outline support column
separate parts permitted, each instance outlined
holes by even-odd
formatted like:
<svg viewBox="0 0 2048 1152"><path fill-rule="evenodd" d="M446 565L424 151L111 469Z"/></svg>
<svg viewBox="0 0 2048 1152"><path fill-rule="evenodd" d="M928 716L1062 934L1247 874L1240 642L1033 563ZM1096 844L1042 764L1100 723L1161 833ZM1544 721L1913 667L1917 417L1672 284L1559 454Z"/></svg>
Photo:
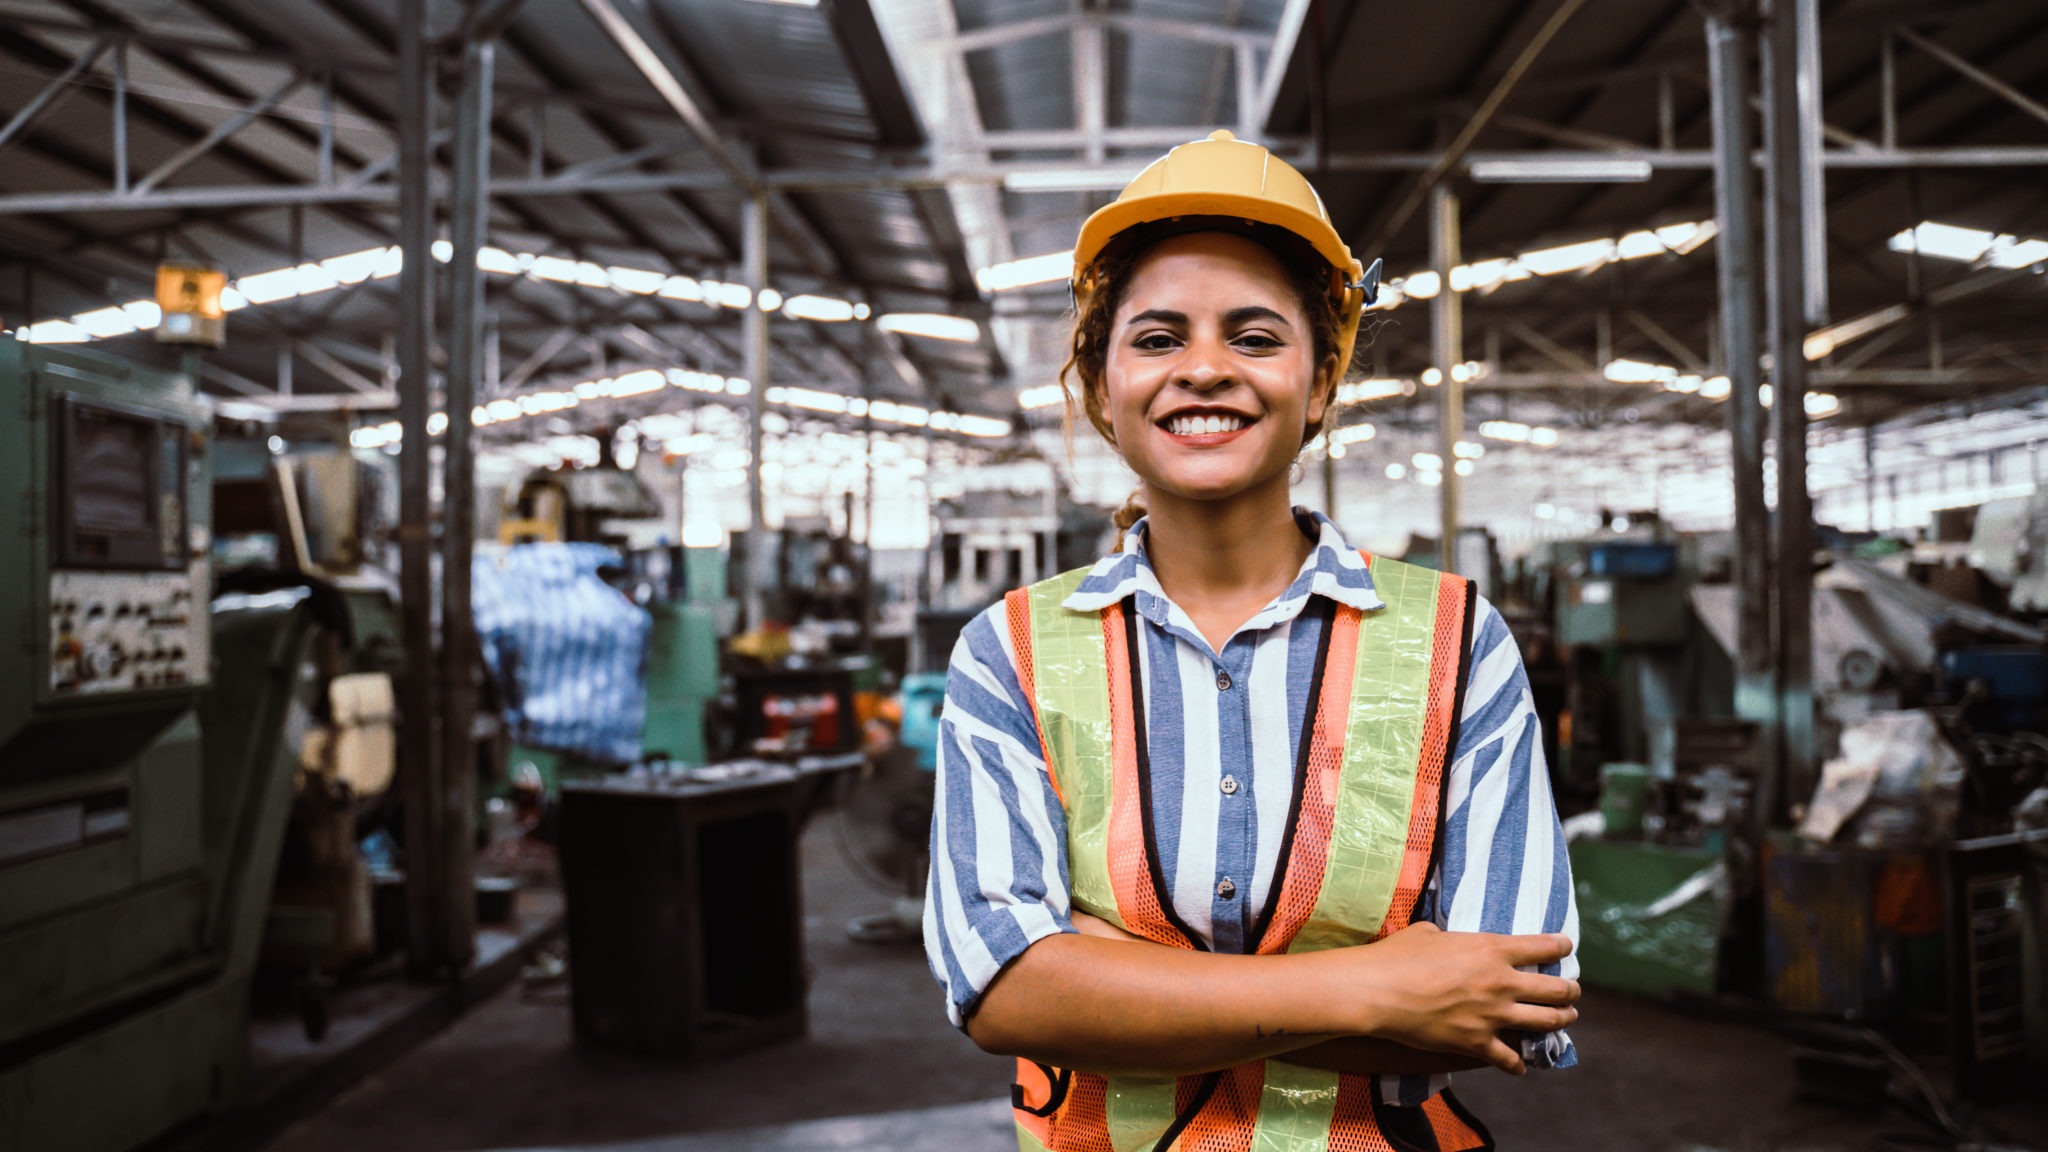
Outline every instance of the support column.
<svg viewBox="0 0 2048 1152"><path fill-rule="evenodd" d="M1105 137L1108 117L1108 27L1098 18L1083 18L1073 29L1071 45L1077 126L1082 134L1085 160L1092 165L1105 163L1107 149Z"/></svg>
<svg viewBox="0 0 2048 1152"><path fill-rule="evenodd" d="M1442 477L1440 493L1440 570L1454 573L1460 510L1460 479L1455 471L1456 447L1464 432L1463 385L1454 370L1463 360L1462 298L1451 286L1451 271L1462 261L1458 198L1447 183L1437 183L1431 194L1431 264L1439 279L1439 291L1432 301L1432 360L1441 376L1438 391Z"/></svg>
<svg viewBox="0 0 2048 1152"><path fill-rule="evenodd" d="M1764 820L1775 805L1778 728L1770 612L1769 521L1763 484L1765 429L1760 399L1756 201L1749 100L1755 39L1746 5L1735 5L1733 12L1710 16L1707 25L1716 206L1721 368L1731 381L1725 416L1730 434L1735 523L1735 577L1737 624L1735 708L1738 716L1758 723L1763 729L1759 786L1769 794L1757 796L1757 815Z"/></svg>
<svg viewBox="0 0 2048 1152"><path fill-rule="evenodd" d="M745 597L745 618L748 628L757 627L765 620L766 592L773 579L775 560L766 522L762 477L764 439L762 423L770 374L769 314L758 305L762 290L768 286L768 234L769 208L766 190L755 189L743 204L742 252L745 281L752 298L743 320L744 369L751 386L746 399L749 456L747 489L750 524L747 554L748 579Z"/></svg>
<svg viewBox="0 0 2048 1152"><path fill-rule="evenodd" d="M860 536L860 643L862 651L872 651L873 631L877 618L874 594L873 551L875 496L874 456L875 448L875 432L872 412L875 376L881 369L876 360L873 344L877 336L872 326L864 326L860 361L862 402L862 530ZM853 533L849 522L849 538Z"/></svg>
<svg viewBox="0 0 2048 1152"><path fill-rule="evenodd" d="M1331 453L1332 444L1327 439L1328 433L1335 431L1335 421L1331 420L1326 427L1325 436L1325 448L1321 466L1321 476L1323 492L1323 512L1334 522L1337 518L1337 483L1336 460Z"/></svg>
<svg viewBox="0 0 2048 1152"><path fill-rule="evenodd" d="M476 259L488 229L490 134L494 61L493 43L473 40L465 46L461 90L457 109L451 214L450 323L445 401L443 530L441 544L444 812L442 821L445 913L443 918L444 954L451 967L465 966L474 954L474 798L476 777L475 676L478 660L471 603L471 563L475 539L474 437L471 418L483 362L483 278Z"/></svg>
<svg viewBox="0 0 2048 1152"><path fill-rule="evenodd" d="M400 589L407 670L402 682L399 777L403 800L409 937L408 972L418 980L444 975L440 833L443 807L436 722L438 713L434 617L430 439L426 428L431 402L434 262L431 255L433 209L430 194L432 95L426 0L398 0L399 65L398 92L400 243L404 262L399 276L398 413L403 436L400 457Z"/></svg>
<svg viewBox="0 0 2048 1152"><path fill-rule="evenodd" d="M112 154L114 169L114 191L127 192L130 182L128 128L128 71L129 41L124 37L115 47L111 101L112 105Z"/></svg>
<svg viewBox="0 0 2048 1152"><path fill-rule="evenodd" d="M1820 165L1820 92L1817 0L1768 0L1763 76L1768 347L1772 355L1773 429L1777 455L1777 498L1774 519L1777 665L1782 764L1778 808L1810 798L1816 779L1812 653L1812 509L1806 474L1808 369L1803 350L1805 334L1827 323L1824 198Z"/></svg>

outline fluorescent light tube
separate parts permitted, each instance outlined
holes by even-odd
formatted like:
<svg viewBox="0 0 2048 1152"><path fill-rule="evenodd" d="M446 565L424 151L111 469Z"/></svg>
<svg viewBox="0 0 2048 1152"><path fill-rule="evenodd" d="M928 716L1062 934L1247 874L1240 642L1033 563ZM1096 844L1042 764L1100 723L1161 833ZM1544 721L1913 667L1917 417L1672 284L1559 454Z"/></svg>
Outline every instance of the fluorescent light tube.
<svg viewBox="0 0 2048 1152"><path fill-rule="evenodd" d="M1499 159L1474 161L1470 168L1471 179L1484 183L1601 182L1640 182L1648 180L1654 170L1649 160L1618 158L1577 157L1549 159Z"/></svg>

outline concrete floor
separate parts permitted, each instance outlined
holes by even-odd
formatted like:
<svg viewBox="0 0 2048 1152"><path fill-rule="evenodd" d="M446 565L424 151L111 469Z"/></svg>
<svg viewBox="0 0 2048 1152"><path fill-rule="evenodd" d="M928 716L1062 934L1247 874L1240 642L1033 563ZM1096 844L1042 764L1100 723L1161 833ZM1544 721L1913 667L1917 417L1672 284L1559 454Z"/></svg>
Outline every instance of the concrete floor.
<svg viewBox="0 0 2048 1152"><path fill-rule="evenodd" d="M995 1152L1014 1147L1004 1108L1009 1074L1006 1062L983 1054L948 1025L919 949L850 944L840 929L848 917L885 908L888 900L851 874L839 853L829 812L814 823L805 844L810 963L814 966L810 1036L705 1068L679 1069L574 1045L564 986L509 990L285 1133L268 1152L510 1152L694 1152L730 1149L794 1152L884 1147L895 1152ZM1925 1131L1901 1110L1852 1112L1793 1099L1790 1040L1745 1024L1699 1018L1630 997L1592 992L1574 1034L1586 1065L1576 1071L1512 1079L1489 1072L1461 1076L1458 1090L1510 1152L1763 1152L1865 1152L1879 1133ZM2007 1138L2048 1150L2048 1092L1991 1113Z"/></svg>

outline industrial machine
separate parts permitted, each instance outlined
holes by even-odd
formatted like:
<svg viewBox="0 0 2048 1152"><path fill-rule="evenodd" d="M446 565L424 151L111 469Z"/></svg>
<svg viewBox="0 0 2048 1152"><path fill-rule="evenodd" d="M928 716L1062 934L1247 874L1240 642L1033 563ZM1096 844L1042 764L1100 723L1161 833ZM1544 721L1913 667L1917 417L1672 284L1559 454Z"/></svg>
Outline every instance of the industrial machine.
<svg viewBox="0 0 2048 1152"><path fill-rule="evenodd" d="M294 770L281 735L296 706L297 672L315 626L300 588L213 600L210 568L209 411L197 401L189 376L155 373L85 351L0 341L0 490L0 601L12 605L0 650L0 989L0 1150L125 1150L234 1095L246 1067L249 989Z"/></svg>
<svg viewBox="0 0 2048 1152"><path fill-rule="evenodd" d="M649 756L695 764L705 763L711 754L707 731L707 711L720 695L719 637L721 609L725 602L725 558L718 549L674 547L662 552L668 572L665 594L651 599L648 608L652 621L645 674L648 702L643 741Z"/></svg>
<svg viewBox="0 0 2048 1152"><path fill-rule="evenodd" d="M646 520L662 515L661 502L638 476L609 462L593 469L561 468L536 471L522 483L515 501L500 526L500 542L510 544L530 541L565 542L594 542L623 547L627 538L611 522Z"/></svg>
<svg viewBox="0 0 2048 1152"><path fill-rule="evenodd" d="M212 556L215 590L249 592L304 587L314 611L333 626L314 648L301 676L308 690L309 723L299 735L299 767L259 961L258 1001L288 978L309 1040L324 1040L330 1020L328 993L341 974L401 938L388 916L383 934L375 929L373 882L403 883L389 872L374 879L356 845L365 835L395 824L396 686L405 666L393 578L370 560L392 518L377 498L392 488L385 455L350 449L346 422L324 413L252 426L220 421L212 448Z"/></svg>
<svg viewBox="0 0 2048 1152"><path fill-rule="evenodd" d="M1532 678L1562 672L1564 707L1559 717L1552 777L1563 802L1576 808L1597 792L1600 765L1612 761L1645 762L1658 725L1677 717L1724 714L1733 695L1728 659L1701 642L1686 595L1694 579L1685 539L1671 537L1653 519L1637 515L1632 533L1543 543L1529 556L1527 599L1540 617L1552 621L1558 669L1547 658L1530 660Z"/></svg>

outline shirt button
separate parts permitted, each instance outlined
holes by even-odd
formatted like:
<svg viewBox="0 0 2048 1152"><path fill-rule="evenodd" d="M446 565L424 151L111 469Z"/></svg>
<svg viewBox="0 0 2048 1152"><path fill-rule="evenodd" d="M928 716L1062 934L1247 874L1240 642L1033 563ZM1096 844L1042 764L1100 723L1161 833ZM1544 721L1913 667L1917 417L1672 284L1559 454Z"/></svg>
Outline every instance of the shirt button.
<svg viewBox="0 0 2048 1152"><path fill-rule="evenodd" d="M1218 885L1216 890L1219 898L1225 900L1229 900L1233 898L1236 892L1236 887L1231 879L1225 877Z"/></svg>
<svg viewBox="0 0 2048 1152"><path fill-rule="evenodd" d="M1219 787L1223 794L1228 795L1233 795L1238 791L1239 785L1233 776L1227 775L1221 779Z"/></svg>
<svg viewBox="0 0 2048 1152"><path fill-rule="evenodd" d="M1219 691L1228 691L1232 685L1232 679L1226 671L1218 671L1216 679L1216 684Z"/></svg>

